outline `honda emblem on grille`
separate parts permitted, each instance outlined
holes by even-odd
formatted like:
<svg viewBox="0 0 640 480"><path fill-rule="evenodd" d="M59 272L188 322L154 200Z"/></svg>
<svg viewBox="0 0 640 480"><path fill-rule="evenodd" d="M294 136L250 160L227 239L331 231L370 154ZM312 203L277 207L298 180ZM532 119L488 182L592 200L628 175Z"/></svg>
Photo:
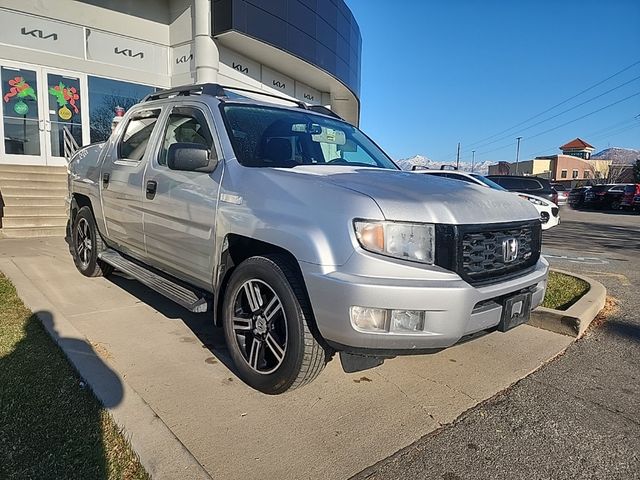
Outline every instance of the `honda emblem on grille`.
<svg viewBox="0 0 640 480"><path fill-rule="evenodd" d="M519 245L517 240L519 239L511 237L503 240L502 244L503 254L503 258L505 263L510 263L517 259L518 253L518 249Z"/></svg>

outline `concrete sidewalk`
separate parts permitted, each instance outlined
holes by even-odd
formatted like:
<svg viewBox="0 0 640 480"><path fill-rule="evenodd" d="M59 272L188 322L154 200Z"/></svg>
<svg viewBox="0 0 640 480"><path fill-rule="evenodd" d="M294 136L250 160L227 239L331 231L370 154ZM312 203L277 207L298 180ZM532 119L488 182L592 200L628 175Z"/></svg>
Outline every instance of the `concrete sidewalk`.
<svg viewBox="0 0 640 480"><path fill-rule="evenodd" d="M9 275L28 307L42 311L48 303L54 322L67 321L88 339L103 360L120 376L122 382L138 394L213 478L346 478L406 446L517 381L566 348L572 342L572 338L525 325L504 334L495 333L434 355L396 358L371 371L344 375L336 358L313 384L291 393L275 397L260 394L240 382L231 369L221 330L213 327L211 318L203 314L192 314L132 280L121 277L91 279L81 276L75 269L63 238L24 240L0 240L0 269ZM122 425L136 441L139 433L128 425Z"/></svg>

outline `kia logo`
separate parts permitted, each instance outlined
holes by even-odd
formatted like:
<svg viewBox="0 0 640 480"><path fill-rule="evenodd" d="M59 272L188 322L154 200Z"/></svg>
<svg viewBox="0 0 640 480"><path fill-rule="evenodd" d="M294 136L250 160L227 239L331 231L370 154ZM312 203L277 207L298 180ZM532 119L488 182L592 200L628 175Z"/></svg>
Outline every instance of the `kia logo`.
<svg viewBox="0 0 640 480"><path fill-rule="evenodd" d="M144 59L144 54L143 52L139 52L135 54L133 53L131 49L120 49L117 47L114 48L114 53L117 54L121 54L128 57L133 58L138 57L142 59L143 57Z"/></svg>
<svg viewBox="0 0 640 480"><path fill-rule="evenodd" d="M282 82L275 80L273 80L272 83L275 87L282 89L284 89L286 88L286 84Z"/></svg>
<svg viewBox="0 0 640 480"><path fill-rule="evenodd" d="M516 260L518 256L518 250L519 244L516 238L511 237L511 238L504 239L502 243L503 259L505 263L510 263Z"/></svg>
<svg viewBox="0 0 640 480"><path fill-rule="evenodd" d="M21 34L24 35L31 36L35 38L43 39L47 39L51 38L55 41L57 41L58 37L57 33L52 33L48 35L45 35L43 31L38 29L29 30L29 32L25 27L21 27Z"/></svg>
<svg viewBox="0 0 640 480"><path fill-rule="evenodd" d="M188 62L192 60L193 58L193 54L189 54L191 55L184 55L181 57L176 58L176 64L179 64Z"/></svg>
<svg viewBox="0 0 640 480"><path fill-rule="evenodd" d="M245 67L241 64L233 62L232 64L232 68L242 73L248 73L248 67Z"/></svg>
<svg viewBox="0 0 640 480"><path fill-rule="evenodd" d="M315 97L313 95L306 93L305 92L304 97L305 99L313 101L314 99L315 101Z"/></svg>

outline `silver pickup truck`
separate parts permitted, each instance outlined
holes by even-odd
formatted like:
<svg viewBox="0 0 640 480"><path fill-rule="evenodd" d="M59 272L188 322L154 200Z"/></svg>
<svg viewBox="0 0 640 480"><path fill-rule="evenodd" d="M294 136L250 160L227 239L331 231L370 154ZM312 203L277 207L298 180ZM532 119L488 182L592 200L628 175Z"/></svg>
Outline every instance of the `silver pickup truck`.
<svg viewBox="0 0 640 480"><path fill-rule="evenodd" d="M69 164L69 239L76 267L85 276L107 275L117 268L192 311L207 313L222 329L237 373L247 384L265 393L277 394L312 382L336 351L347 373L373 367L396 355L436 352L483 331L506 330L527 321L531 309L542 303L549 265L541 256L541 226L535 207L513 195L460 182L404 172L367 136L322 107L261 97L264 93L206 84L156 92L128 111L107 142L89 146L77 152Z"/></svg>

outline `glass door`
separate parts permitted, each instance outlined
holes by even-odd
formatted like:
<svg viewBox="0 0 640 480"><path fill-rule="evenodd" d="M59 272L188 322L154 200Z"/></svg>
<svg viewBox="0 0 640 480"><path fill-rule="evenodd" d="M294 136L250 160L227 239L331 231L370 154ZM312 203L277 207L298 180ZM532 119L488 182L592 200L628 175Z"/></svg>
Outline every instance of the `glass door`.
<svg viewBox="0 0 640 480"><path fill-rule="evenodd" d="M43 85L38 68L21 66L0 60L0 74L2 101L0 128L1 141L0 146L1 162L25 164L45 164L45 127L42 95Z"/></svg>
<svg viewBox="0 0 640 480"><path fill-rule="evenodd" d="M0 60L1 101L0 120L0 163L34 164L39 165L66 165L66 158L69 153L78 148L89 143L89 116L84 111L86 104L87 80L86 75L54 69Z"/></svg>
<svg viewBox="0 0 640 480"><path fill-rule="evenodd" d="M86 75L49 69L43 69L42 77L47 89L45 122L47 158L47 164L55 164L66 165L66 157L78 148L89 143L88 117L84 111L86 103Z"/></svg>

